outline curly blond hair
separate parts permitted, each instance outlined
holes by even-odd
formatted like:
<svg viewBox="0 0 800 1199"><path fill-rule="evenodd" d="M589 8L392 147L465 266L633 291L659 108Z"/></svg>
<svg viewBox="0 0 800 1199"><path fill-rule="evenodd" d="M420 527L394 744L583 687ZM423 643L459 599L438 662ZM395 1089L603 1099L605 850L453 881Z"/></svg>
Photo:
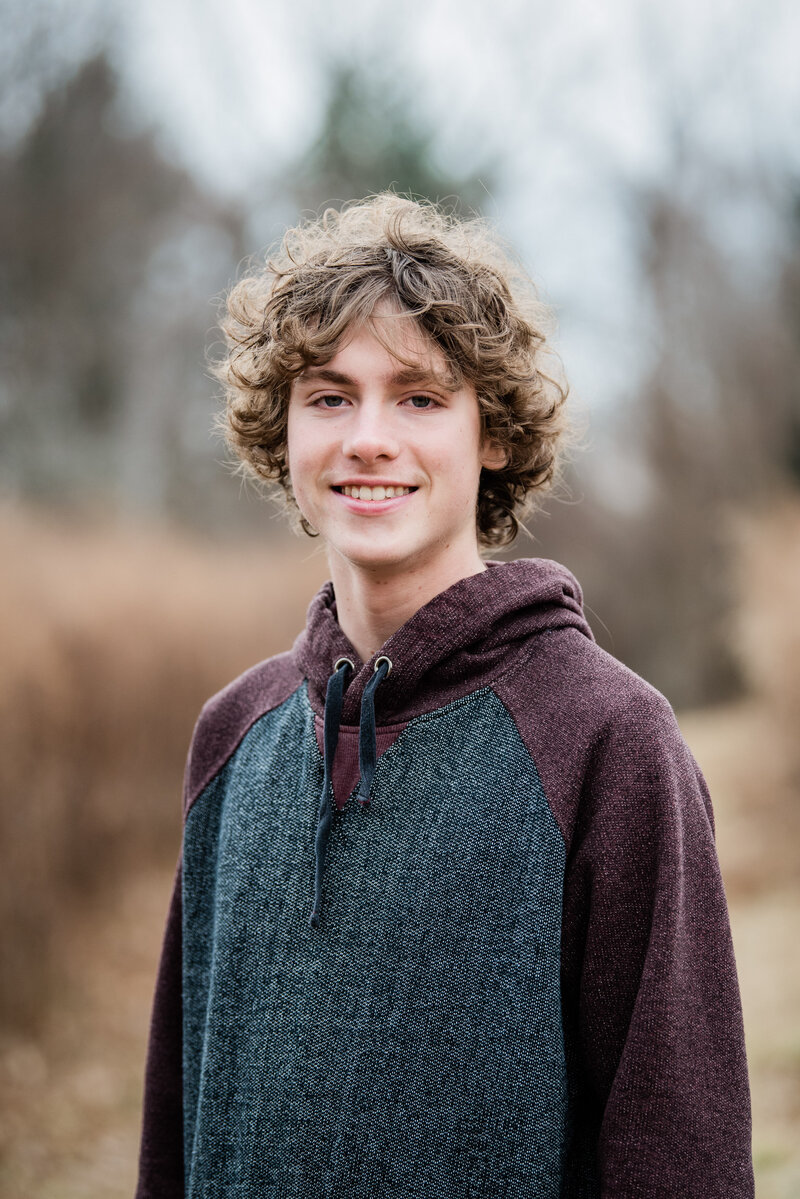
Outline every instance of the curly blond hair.
<svg viewBox="0 0 800 1199"><path fill-rule="evenodd" d="M477 393L484 437L504 450L507 461L502 469L481 471L477 508L477 538L483 547L508 545L517 534L521 517L553 480L565 425L563 408L568 389L549 341L551 313L490 225L480 219L461 220L434 205L384 192L289 229L274 254L231 289L221 323L228 350L213 370L225 389L227 405L222 424L228 444L247 469L262 479L278 482L293 504L287 461L287 411L292 380L310 365L322 365L334 356L348 330L371 319L380 305L410 315L445 357L457 382L473 384Z"/></svg>

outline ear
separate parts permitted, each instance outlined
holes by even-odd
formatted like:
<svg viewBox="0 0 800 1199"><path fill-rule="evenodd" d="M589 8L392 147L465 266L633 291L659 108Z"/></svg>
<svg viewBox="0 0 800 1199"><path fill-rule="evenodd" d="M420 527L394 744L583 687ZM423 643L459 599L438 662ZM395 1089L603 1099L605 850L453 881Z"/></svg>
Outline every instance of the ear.
<svg viewBox="0 0 800 1199"><path fill-rule="evenodd" d="M504 468L508 463L508 453L503 447L492 441L484 440L481 452L480 462L482 469L493 470L499 470Z"/></svg>

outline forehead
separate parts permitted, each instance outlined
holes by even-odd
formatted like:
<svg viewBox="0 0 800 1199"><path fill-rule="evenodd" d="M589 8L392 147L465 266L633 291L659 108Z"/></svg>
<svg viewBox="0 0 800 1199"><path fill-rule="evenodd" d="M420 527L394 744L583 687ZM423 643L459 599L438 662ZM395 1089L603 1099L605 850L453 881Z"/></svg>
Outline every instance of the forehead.
<svg viewBox="0 0 800 1199"><path fill-rule="evenodd" d="M333 382L336 374L370 374L399 385L431 381L453 390L462 385L460 372L410 314L387 312L374 314L369 320L349 327L340 340L332 357L324 362L309 366L299 375L300 380L326 379Z"/></svg>

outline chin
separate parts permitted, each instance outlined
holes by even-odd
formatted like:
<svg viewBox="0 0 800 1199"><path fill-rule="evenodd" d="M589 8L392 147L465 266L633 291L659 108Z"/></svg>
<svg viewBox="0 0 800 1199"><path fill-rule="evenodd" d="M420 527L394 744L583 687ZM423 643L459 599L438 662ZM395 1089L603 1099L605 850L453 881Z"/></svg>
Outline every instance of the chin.
<svg viewBox="0 0 800 1199"><path fill-rule="evenodd" d="M366 569L388 569L412 566L424 553L419 547L394 544L377 544L373 543L368 545L347 544L331 545L330 549L341 558L357 568Z"/></svg>

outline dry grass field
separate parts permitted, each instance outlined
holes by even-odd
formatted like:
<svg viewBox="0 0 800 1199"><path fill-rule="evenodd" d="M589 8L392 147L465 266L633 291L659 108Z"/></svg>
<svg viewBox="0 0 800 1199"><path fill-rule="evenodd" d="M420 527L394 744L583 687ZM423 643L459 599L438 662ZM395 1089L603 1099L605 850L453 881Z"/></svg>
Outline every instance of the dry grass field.
<svg viewBox="0 0 800 1199"><path fill-rule="evenodd" d="M30 514L0 512L0 552L8 566L0 586L0 783L0 834L6 855L0 883L0 927L5 957L0 988L0 1197L6 1199L119 1199L133 1195L144 1048L154 974L177 844L180 778L192 722L203 699L242 668L291 643L325 567L309 542L278 550L267 544L223 549L159 529L69 527ZM759 1199L800 1198L800 866L800 753L795 732L800 710L800 507L789 504L740 529L740 611L734 635L751 682L748 697L724 708L681 714L682 728L710 782L740 970L754 1096L754 1142Z"/></svg>

